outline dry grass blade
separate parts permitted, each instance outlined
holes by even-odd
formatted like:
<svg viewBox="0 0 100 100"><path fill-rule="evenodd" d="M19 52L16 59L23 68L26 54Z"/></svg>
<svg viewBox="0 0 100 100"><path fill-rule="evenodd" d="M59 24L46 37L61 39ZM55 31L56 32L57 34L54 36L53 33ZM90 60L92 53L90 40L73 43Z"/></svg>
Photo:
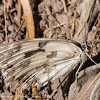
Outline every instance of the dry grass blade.
<svg viewBox="0 0 100 100"><path fill-rule="evenodd" d="M19 86L16 90L16 92L14 100L25 100L24 97L23 93L23 89L20 87Z"/></svg>
<svg viewBox="0 0 100 100"><path fill-rule="evenodd" d="M17 13L18 20L18 24L20 24L21 12L21 4L20 0L18 0L18 10L17 8L18 15Z"/></svg>
<svg viewBox="0 0 100 100"><path fill-rule="evenodd" d="M77 4L76 10L74 11L74 15L72 21L72 25L74 30L74 26L76 25L76 21L77 10L79 6L80 0L79 0ZM76 27L77 27L78 26L76 26ZM76 29L76 28L75 27L75 29Z"/></svg>
<svg viewBox="0 0 100 100"><path fill-rule="evenodd" d="M17 100L17 88L16 91L14 100Z"/></svg>
<svg viewBox="0 0 100 100"><path fill-rule="evenodd" d="M29 35L26 30L26 37L24 38L29 39Z"/></svg>
<svg viewBox="0 0 100 100"><path fill-rule="evenodd" d="M37 87L33 85L32 86L32 92L34 95L36 99L37 100L42 100L37 90Z"/></svg>
<svg viewBox="0 0 100 100"><path fill-rule="evenodd" d="M98 78L100 75L100 71L95 78L90 85L83 94L79 99L79 100L83 100L82 99L91 87Z"/></svg>
<svg viewBox="0 0 100 100"><path fill-rule="evenodd" d="M64 9L64 13L67 13L67 9L65 0L62 0L63 5Z"/></svg>
<svg viewBox="0 0 100 100"><path fill-rule="evenodd" d="M5 24L5 28L6 40L6 44L8 41L7 32L7 28L6 19L7 15L6 10L7 12L6 7L6 1L4 0L4 12Z"/></svg>
<svg viewBox="0 0 100 100"><path fill-rule="evenodd" d="M12 92L11 85L10 86L10 92L11 100L13 100L12 96Z"/></svg>
<svg viewBox="0 0 100 100"><path fill-rule="evenodd" d="M29 39L31 39L35 38L35 29L33 17L32 11L28 0L21 0L22 5L23 7L24 15L26 26L27 33L29 34Z"/></svg>
<svg viewBox="0 0 100 100"><path fill-rule="evenodd" d="M96 30L94 34L93 41L95 40L96 34L100 25L100 14L99 12L98 19L98 24Z"/></svg>

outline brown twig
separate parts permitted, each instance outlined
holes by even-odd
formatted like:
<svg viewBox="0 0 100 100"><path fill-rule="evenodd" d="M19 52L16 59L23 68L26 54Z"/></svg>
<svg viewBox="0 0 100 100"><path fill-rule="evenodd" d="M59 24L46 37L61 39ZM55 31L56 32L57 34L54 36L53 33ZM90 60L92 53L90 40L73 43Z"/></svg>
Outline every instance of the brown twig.
<svg viewBox="0 0 100 100"><path fill-rule="evenodd" d="M98 20L99 14L98 16L93 26L95 26Z"/></svg>
<svg viewBox="0 0 100 100"><path fill-rule="evenodd" d="M75 32L77 32L77 25L76 27L77 23L77 20L76 22L77 19L76 20L77 15L77 10L79 6L80 0L79 0L77 4L76 8L74 12L74 15L72 19L72 31L75 29ZM72 33L71 34L71 38L73 38L72 35Z"/></svg>
<svg viewBox="0 0 100 100"><path fill-rule="evenodd" d="M60 25L54 26L52 27L53 29L58 28L65 25L66 24L62 24ZM45 34L52 29L51 28L51 27L47 29L42 33Z"/></svg>
<svg viewBox="0 0 100 100"><path fill-rule="evenodd" d="M87 23L85 23L85 30L84 39L84 43L86 43L86 27Z"/></svg>
<svg viewBox="0 0 100 100"><path fill-rule="evenodd" d="M11 100L14 99L12 97L12 93L11 84L10 87L10 92Z"/></svg>
<svg viewBox="0 0 100 100"><path fill-rule="evenodd" d="M7 13L9 10L10 4L12 4L12 0L8 0L7 7Z"/></svg>
<svg viewBox="0 0 100 100"><path fill-rule="evenodd" d="M72 20L72 24L74 24L76 21L77 10L79 6L80 0L79 0L77 4L76 8L74 12L74 15Z"/></svg>
<svg viewBox="0 0 100 100"><path fill-rule="evenodd" d="M25 21L24 19L23 19L20 26L19 27L14 38L13 37L13 41L17 38L15 37L19 35L19 32L22 26Z"/></svg>
<svg viewBox="0 0 100 100"><path fill-rule="evenodd" d="M46 1L44 2L45 8L45 10L52 20L54 20L57 24L58 25L60 26L60 23L54 18L49 9L47 6Z"/></svg>
<svg viewBox="0 0 100 100"><path fill-rule="evenodd" d="M100 43L100 40L95 40L93 41L87 41L87 43L92 43L96 44Z"/></svg>
<svg viewBox="0 0 100 100"><path fill-rule="evenodd" d="M13 19L10 12L8 13L12 23L14 24L14 20Z"/></svg>
<svg viewBox="0 0 100 100"><path fill-rule="evenodd" d="M11 13L13 12L17 9L15 8L11 9L7 11Z"/></svg>
<svg viewBox="0 0 100 100"><path fill-rule="evenodd" d="M44 7L47 9L45 9L48 15L49 15L52 20L54 20L60 27L60 24L52 15L48 7L46 6Z"/></svg>
<svg viewBox="0 0 100 100"><path fill-rule="evenodd" d="M85 23L87 23L91 10L94 3L94 0L90 1L93 3L91 4L86 18L85 19L83 26L80 28L79 32L76 33L74 37L75 40L77 37L83 29L85 25ZM80 1L81 0L79 0L79 1Z"/></svg>
<svg viewBox="0 0 100 100"><path fill-rule="evenodd" d="M64 13L67 13L67 9L65 0L62 0L63 5L64 9Z"/></svg>

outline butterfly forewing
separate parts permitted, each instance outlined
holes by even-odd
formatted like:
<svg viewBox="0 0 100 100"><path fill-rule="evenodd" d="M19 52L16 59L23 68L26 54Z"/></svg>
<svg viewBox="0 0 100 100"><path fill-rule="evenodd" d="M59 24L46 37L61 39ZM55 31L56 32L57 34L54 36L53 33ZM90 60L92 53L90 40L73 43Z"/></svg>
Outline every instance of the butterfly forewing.
<svg viewBox="0 0 100 100"><path fill-rule="evenodd" d="M11 85L15 87L18 86L25 88L27 88L33 84L40 85L38 84L43 84L47 83L48 80L53 79L53 80L60 77L66 73L68 74L70 72L75 68L81 59L80 58L80 54L81 56L82 52L81 48L77 46L74 42L64 40L48 39L35 39L33 40L26 40L12 43L4 44L0 46L0 66L4 77L5 83L7 86Z"/></svg>

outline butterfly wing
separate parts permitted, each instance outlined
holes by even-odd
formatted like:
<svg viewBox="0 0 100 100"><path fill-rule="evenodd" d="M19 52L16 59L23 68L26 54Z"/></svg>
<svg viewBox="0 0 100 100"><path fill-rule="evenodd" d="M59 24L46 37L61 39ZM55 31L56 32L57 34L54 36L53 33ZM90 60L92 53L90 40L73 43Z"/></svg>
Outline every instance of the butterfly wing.
<svg viewBox="0 0 100 100"><path fill-rule="evenodd" d="M3 73L5 83L7 86L11 85L15 87L18 86L25 88L27 88L33 84L40 85L38 84L43 84L47 83L47 81L51 79L55 79L60 77L66 73L68 73L72 71L76 66L80 60L80 55L82 54L82 50L74 43L69 41L64 40L42 39L35 39L33 40L27 40L11 43L3 45L0 46L0 66L2 70L2 75Z"/></svg>

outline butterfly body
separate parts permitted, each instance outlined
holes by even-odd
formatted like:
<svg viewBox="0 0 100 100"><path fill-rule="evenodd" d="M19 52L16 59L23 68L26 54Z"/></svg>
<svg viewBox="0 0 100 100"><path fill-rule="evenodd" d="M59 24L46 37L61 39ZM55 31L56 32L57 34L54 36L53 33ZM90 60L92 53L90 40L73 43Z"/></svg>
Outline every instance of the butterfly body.
<svg viewBox="0 0 100 100"><path fill-rule="evenodd" d="M44 85L47 84L48 80L53 80L60 77L66 73L67 74L71 72L77 66L81 60L82 50L79 46L77 46L75 42L65 40L55 39L35 39L31 40L26 40L12 43L4 44L0 46L0 68L1 68L5 83L7 86L11 85L15 87L17 87L19 86L25 89L32 85L33 84L37 85L42 84Z"/></svg>

